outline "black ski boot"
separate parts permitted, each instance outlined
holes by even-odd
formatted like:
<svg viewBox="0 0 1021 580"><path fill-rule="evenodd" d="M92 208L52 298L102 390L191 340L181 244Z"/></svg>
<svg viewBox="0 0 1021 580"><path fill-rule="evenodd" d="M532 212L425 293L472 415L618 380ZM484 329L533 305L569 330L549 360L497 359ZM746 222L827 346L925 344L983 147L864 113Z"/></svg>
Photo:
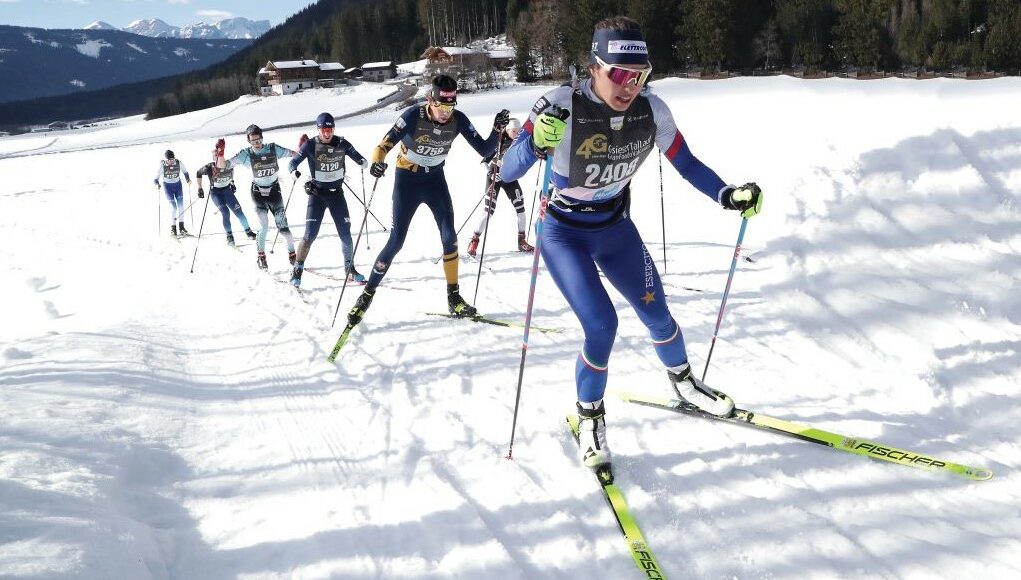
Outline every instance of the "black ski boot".
<svg viewBox="0 0 1021 580"><path fill-rule="evenodd" d="M177 228L175 225L171 225L170 227L170 231L172 236L177 237Z"/></svg>
<svg viewBox="0 0 1021 580"><path fill-rule="evenodd" d="M252 240L256 240L257 236L255 232L253 232L250 228L245 230L245 233L248 238Z"/></svg>
<svg viewBox="0 0 1021 580"><path fill-rule="evenodd" d="M304 264L300 262L296 263L292 271L292 275L290 281L291 284L296 287L300 287Z"/></svg>
<svg viewBox="0 0 1021 580"><path fill-rule="evenodd" d="M459 294L459 284L447 284L448 294L448 307L450 314L458 318L473 318L478 316L478 312L473 306L468 304Z"/></svg>
<svg viewBox="0 0 1021 580"><path fill-rule="evenodd" d="M178 232L180 236L185 236L190 235L188 231L185 228L184 222L182 220L178 225Z"/></svg>
<svg viewBox="0 0 1021 580"><path fill-rule="evenodd" d="M353 307L349 312L348 317L348 325L352 327L360 323L371 303L374 296L375 290L366 288L356 301Z"/></svg>
<svg viewBox="0 0 1021 580"><path fill-rule="evenodd" d="M268 269L268 265L266 257L265 252L257 252L257 264L260 269L266 270Z"/></svg>
<svg viewBox="0 0 1021 580"><path fill-rule="evenodd" d="M235 247L235 240L232 234L233 233L227 233L226 236L227 244L232 247Z"/></svg>

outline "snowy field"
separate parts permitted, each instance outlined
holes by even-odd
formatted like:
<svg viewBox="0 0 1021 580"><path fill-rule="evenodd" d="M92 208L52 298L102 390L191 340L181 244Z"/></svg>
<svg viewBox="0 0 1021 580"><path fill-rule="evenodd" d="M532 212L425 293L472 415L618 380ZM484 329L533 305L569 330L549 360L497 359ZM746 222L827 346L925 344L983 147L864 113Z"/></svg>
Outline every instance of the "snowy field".
<svg viewBox="0 0 1021 580"><path fill-rule="evenodd" d="M427 316L446 307L439 237L428 211L419 211L406 244L335 367L324 360L342 328L330 326L340 289L340 244L332 224L325 224L307 262L303 300L285 283L289 269L282 244L269 256L270 276L256 268L254 244L232 251L210 206L193 275L189 270L197 240L167 237L167 207L151 183L162 152L171 147L193 172L207 160L217 135L226 134L228 155L243 147L243 127L309 121L308 127L267 132L266 138L293 148L321 109L337 115L361 109L392 90L363 87L237 102L189 115L77 134L0 140L0 155L50 153L0 159L2 320L0 334L0 577L117 579L328 578L640 578L593 478L581 465L563 419L574 404L573 368L582 339L580 327L545 271L539 276L534 323L565 331L531 335L513 461L506 460L521 347L521 331ZM956 81L741 79L656 81L695 153L730 183L759 182L766 194L763 214L750 221L740 265L706 381L749 409L995 471L984 483L855 457L799 441L618 402L613 392L669 393L669 386L642 325L618 295L620 329L610 367L607 418L619 484L668 578L1018 578L1021 572L1021 147L1021 80ZM665 284L697 370L704 364L740 221L699 194L663 163L667 258ZM532 257L516 253L513 209L502 197L490 229L476 305L494 318L522 320ZM636 176L632 212L662 272L659 172L652 156ZM446 169L459 226L482 195L485 169L469 146L459 143ZM460 106L480 128L504 105L523 118L544 88L522 87L461 98ZM398 115L392 108L342 121L337 130L367 156ZM372 219L355 261L366 274L386 235ZM376 215L389 222L392 169L374 191L364 179ZM299 184L289 207L290 224L300 233L307 200ZM478 264L461 262L462 293L471 301ZM521 180L530 209L538 167ZM196 202L185 221L197 233L204 205ZM238 192L247 192L250 173L241 169ZM250 220L255 218L248 195L238 195ZM349 183L361 196L363 180L353 171ZM347 288L341 318L358 293Z"/></svg>

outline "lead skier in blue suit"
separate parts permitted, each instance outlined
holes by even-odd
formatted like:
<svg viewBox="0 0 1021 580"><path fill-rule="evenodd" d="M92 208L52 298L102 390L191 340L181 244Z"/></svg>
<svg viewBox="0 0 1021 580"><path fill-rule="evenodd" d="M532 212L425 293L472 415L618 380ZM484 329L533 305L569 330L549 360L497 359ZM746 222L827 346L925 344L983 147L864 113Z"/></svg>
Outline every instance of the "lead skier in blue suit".
<svg viewBox="0 0 1021 580"><path fill-rule="evenodd" d="M521 134L505 155L500 177L504 182L520 178L551 147L553 190L544 223L541 253L548 270L584 328L585 342L575 364L582 462L594 468L611 463L611 455L606 439L603 400L610 354L617 330L617 315L596 269L625 297L649 331L655 351L666 368L668 377L680 397L714 415L727 416L733 412L733 401L723 393L707 387L692 374L681 330L669 311L662 283L653 261L629 215L632 177L655 146L659 148L682 177L711 199L750 218L761 210L762 192L753 182L739 188L725 184L717 174L693 155L665 103L643 87L651 71L647 47L638 24L627 17L614 17L596 23L588 78L577 87L563 86L546 93L534 106ZM566 121L552 114L551 106L571 112Z"/></svg>

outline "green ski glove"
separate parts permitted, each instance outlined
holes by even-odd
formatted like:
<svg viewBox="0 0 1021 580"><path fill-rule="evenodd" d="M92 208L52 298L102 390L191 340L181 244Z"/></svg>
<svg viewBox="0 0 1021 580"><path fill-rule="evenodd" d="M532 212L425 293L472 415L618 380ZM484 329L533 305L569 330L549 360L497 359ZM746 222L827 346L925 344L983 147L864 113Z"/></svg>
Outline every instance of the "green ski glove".
<svg viewBox="0 0 1021 580"><path fill-rule="evenodd" d="M758 185L754 183L748 183L738 188L729 185L723 192L721 196L721 205L728 209L741 211L742 218L750 218L758 214L761 210L764 195Z"/></svg>

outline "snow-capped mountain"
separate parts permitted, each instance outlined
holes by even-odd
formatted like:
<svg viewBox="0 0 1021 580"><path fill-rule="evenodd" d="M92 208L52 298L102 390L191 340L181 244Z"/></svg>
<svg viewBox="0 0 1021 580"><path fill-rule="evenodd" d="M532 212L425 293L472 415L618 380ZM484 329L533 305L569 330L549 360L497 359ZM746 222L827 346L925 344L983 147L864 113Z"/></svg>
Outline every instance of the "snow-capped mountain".
<svg viewBox="0 0 1021 580"><path fill-rule="evenodd" d="M122 30L144 36L163 38L235 39L254 39L268 31L271 26L268 20L253 21L242 17L224 19L211 23L200 22L182 27L173 26L159 19L142 19L132 22Z"/></svg>
<svg viewBox="0 0 1021 580"><path fill-rule="evenodd" d="M104 21L95 21L84 27L85 30L119 30L118 28Z"/></svg>
<svg viewBox="0 0 1021 580"><path fill-rule="evenodd" d="M121 30L131 33L156 38L178 38L180 35L180 29L165 22L159 19L140 19L132 22Z"/></svg>
<svg viewBox="0 0 1021 580"><path fill-rule="evenodd" d="M87 30L58 30L5 26L0 26L0 78L7 79L0 93L0 102L23 100L102 88L187 72L220 62L250 44L251 40L233 39L149 38L121 31L95 28Z"/></svg>

